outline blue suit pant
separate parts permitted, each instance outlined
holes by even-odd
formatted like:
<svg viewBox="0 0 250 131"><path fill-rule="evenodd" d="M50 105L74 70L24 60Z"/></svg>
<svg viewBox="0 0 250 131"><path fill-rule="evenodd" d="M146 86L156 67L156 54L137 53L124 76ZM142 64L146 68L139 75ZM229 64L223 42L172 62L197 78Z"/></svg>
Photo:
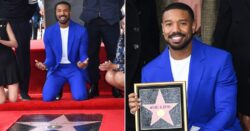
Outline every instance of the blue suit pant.
<svg viewBox="0 0 250 131"><path fill-rule="evenodd" d="M83 71L76 66L77 65L69 64L60 64L58 68L53 72L47 76L46 81L43 88L43 101L52 101L56 99L62 89L64 84L67 82L69 83L72 96L74 100L83 100L88 98L87 94L86 81L85 82Z"/></svg>

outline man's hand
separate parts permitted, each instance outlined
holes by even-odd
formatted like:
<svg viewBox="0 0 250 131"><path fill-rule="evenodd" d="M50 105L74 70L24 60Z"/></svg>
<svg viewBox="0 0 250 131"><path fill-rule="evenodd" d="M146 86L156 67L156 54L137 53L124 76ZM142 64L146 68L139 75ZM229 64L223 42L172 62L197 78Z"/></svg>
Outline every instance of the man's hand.
<svg viewBox="0 0 250 131"><path fill-rule="evenodd" d="M105 62L99 65L99 69L102 71L104 71L116 69L118 68L118 65L116 64L114 64L110 61L105 61Z"/></svg>
<svg viewBox="0 0 250 131"><path fill-rule="evenodd" d="M140 101L140 100L135 93L132 93L128 95L129 100L129 104L130 112L131 114L135 114L136 110L137 112L138 110L139 109L141 104Z"/></svg>
<svg viewBox="0 0 250 131"><path fill-rule="evenodd" d="M82 62L80 60L77 64L77 66L80 68L86 68L87 67L89 58L88 58Z"/></svg>
<svg viewBox="0 0 250 131"><path fill-rule="evenodd" d="M30 4L34 4L38 2L37 0L28 0L29 5Z"/></svg>
<svg viewBox="0 0 250 131"><path fill-rule="evenodd" d="M43 70L47 70L46 65L44 63L40 62L37 60L35 60L35 66L39 69L45 71Z"/></svg>

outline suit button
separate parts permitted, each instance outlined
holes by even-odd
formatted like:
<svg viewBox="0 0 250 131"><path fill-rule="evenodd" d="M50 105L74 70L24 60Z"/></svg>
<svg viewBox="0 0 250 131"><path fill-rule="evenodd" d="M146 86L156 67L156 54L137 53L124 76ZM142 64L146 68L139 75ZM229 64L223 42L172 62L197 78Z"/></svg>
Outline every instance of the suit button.
<svg viewBox="0 0 250 131"><path fill-rule="evenodd" d="M135 50L139 48L139 45L138 44L134 44L133 46Z"/></svg>
<svg viewBox="0 0 250 131"><path fill-rule="evenodd" d="M139 27L135 27L132 29L136 32L139 32L140 31Z"/></svg>

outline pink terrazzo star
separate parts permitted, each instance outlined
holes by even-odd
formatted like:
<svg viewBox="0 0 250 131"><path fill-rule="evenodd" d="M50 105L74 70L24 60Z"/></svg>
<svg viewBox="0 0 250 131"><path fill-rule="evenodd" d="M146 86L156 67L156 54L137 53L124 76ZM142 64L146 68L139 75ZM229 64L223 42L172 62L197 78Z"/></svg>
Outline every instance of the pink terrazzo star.
<svg viewBox="0 0 250 131"><path fill-rule="evenodd" d="M152 115L151 124L149 125L152 125L158 121L160 119L162 119L168 123L172 125L174 125L174 124L171 117L169 112L178 104L176 103L165 103L164 99L160 90L159 91L156 99L156 103L155 104L151 104L141 105L143 106L149 110L153 113Z"/></svg>

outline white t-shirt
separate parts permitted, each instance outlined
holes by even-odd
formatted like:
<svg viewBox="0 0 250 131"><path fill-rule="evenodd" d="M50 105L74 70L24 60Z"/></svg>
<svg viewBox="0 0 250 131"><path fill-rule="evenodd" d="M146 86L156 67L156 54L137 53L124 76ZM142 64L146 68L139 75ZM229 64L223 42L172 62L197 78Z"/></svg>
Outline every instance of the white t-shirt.
<svg viewBox="0 0 250 131"><path fill-rule="evenodd" d="M67 64L71 63L68 58L68 37L69 27L65 28L60 28L62 43L62 57L60 63L63 64Z"/></svg>
<svg viewBox="0 0 250 131"><path fill-rule="evenodd" d="M180 60L176 60L173 58L172 57L170 53L169 52L171 66L172 74L175 82L176 81L186 81L186 92L188 88L188 76L189 72L190 60L191 56L190 54L187 58Z"/></svg>

